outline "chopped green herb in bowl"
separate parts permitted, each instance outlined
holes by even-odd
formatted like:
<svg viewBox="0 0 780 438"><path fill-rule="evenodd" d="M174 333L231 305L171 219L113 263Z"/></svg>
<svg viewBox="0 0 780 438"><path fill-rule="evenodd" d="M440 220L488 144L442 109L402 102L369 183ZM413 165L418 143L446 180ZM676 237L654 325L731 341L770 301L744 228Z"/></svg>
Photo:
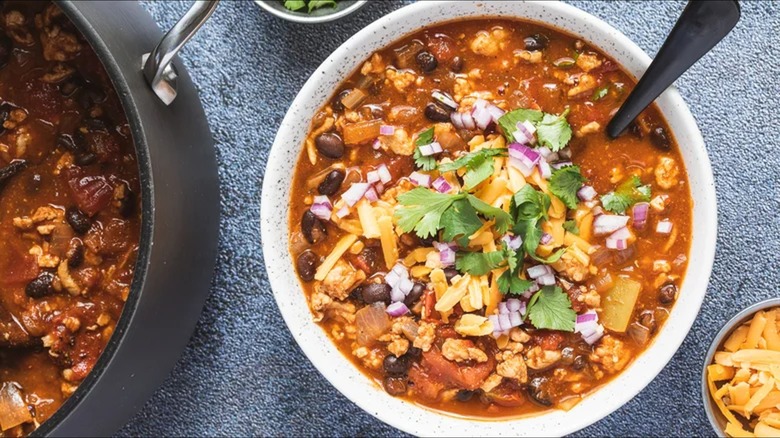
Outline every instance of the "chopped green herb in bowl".
<svg viewBox="0 0 780 438"><path fill-rule="evenodd" d="M284 7L292 11L301 11L307 9L309 13L316 9L326 7L336 8L337 4L336 0L283 0L284 4Z"/></svg>
<svg viewBox="0 0 780 438"><path fill-rule="evenodd" d="M332 21L345 16L353 12L365 4L367 0L254 0L258 5L275 16L282 18L286 20L301 23L319 23Z"/></svg>

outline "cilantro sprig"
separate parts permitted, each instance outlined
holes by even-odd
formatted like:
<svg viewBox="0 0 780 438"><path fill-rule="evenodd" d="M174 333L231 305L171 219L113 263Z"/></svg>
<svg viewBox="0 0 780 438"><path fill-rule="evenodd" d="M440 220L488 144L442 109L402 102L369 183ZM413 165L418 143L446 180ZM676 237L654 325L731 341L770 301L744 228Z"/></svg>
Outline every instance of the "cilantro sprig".
<svg viewBox="0 0 780 438"><path fill-rule="evenodd" d="M549 190L557 197L570 209L577 209L577 192L585 181L585 179L581 173L579 166L573 165L554 170L550 179Z"/></svg>
<svg viewBox="0 0 780 438"><path fill-rule="evenodd" d="M325 6L336 7L336 0L308 0L308 11L310 13L314 10ZM306 7L307 3L305 0L284 0L284 6L287 10L297 11Z"/></svg>
<svg viewBox="0 0 780 438"><path fill-rule="evenodd" d="M639 202L646 202L650 200L651 196L651 187L648 185L642 185L638 176L634 175L619 185L616 190L601 196L601 200L603 207L607 210L618 214L622 214L630 207Z"/></svg>
<svg viewBox="0 0 780 438"><path fill-rule="evenodd" d="M560 287L550 286L545 286L534 294L528 304L526 313L532 324L538 329L546 329L573 332L575 325L576 313L572 308L571 302L569 297Z"/></svg>
<svg viewBox="0 0 780 438"><path fill-rule="evenodd" d="M536 129L536 135L539 144L547 147L556 152L566 147L572 136L572 130L567 120L569 109L567 108L564 112L558 115L543 112L538 110L526 109L516 109L505 114L498 120L498 125L509 142L515 142L514 133L517 129L517 124L527 121L531 122Z"/></svg>
<svg viewBox="0 0 780 438"><path fill-rule="evenodd" d="M511 216L503 210L491 206L472 195L466 193L452 194L442 194L422 187L418 187L399 196L398 201L401 207L397 209L394 215L400 228L404 232L415 232L419 237L424 238L437 235L438 231L442 231L442 240L451 241L459 237L463 238L469 236L478 230L483 224L478 215L495 220L495 226L498 233L505 233L513 224Z"/></svg>
<svg viewBox="0 0 780 438"><path fill-rule="evenodd" d="M415 141L416 146L413 153L413 156L416 166L424 170L429 171L436 169L437 163L434 156L424 156L420 150L420 146L431 144L434 138L434 128L432 127L420 133Z"/></svg>
<svg viewBox="0 0 780 438"><path fill-rule="evenodd" d="M535 190L529 185L525 185L522 189L515 193L511 201L510 211L514 219L515 224L513 230L515 235L520 235L523 239L523 247L529 256L538 261L549 264L557 261L562 255L565 249L560 249L552 254L548 257L541 257L536 254L536 250L540 243L542 233L541 226L542 221L548 219L548 211L551 203L550 198L547 194Z"/></svg>
<svg viewBox="0 0 780 438"><path fill-rule="evenodd" d="M464 167L467 169L463 176L464 186L464 190L471 190L492 175L494 170L494 162L493 157L498 156L506 156L507 152L507 148L485 148L464 155L452 162L440 164L437 168L442 172L446 172L460 169Z"/></svg>

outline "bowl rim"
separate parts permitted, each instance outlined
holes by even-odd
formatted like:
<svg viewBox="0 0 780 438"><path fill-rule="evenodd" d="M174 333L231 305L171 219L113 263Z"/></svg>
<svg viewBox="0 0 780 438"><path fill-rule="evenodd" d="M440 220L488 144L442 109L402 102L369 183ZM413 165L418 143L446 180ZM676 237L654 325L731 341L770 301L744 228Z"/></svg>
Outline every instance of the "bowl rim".
<svg viewBox="0 0 780 438"><path fill-rule="evenodd" d="M627 37L600 19L573 6L558 2L472 2L426 1L406 6L378 19L351 37L330 55L311 76L293 102L282 123L270 153L263 184L261 207L261 225L264 257L275 299L285 321L299 346L322 375L347 398L378 419L408 433L424 435L563 435L582 429L613 412L639 393L669 362L689 332L704 299L714 259L717 225L716 201L713 174L701 134L690 111L675 88L670 88L656 101L662 113L672 127L672 134L683 133L688 137L684 147L680 144L692 189L694 228L686 275L679 298L664 327L651 345L617 376L591 393L569 412L551 411L530 417L499 419L464 418L426 408L388 396L374 382L372 394L361 394L369 377L355 378L353 372L361 373L333 345L323 330L313 323L302 320L289 300L302 301L310 321L311 315L304 298L290 298L290 287L303 296L300 285L286 282L284 276L296 275L286 245L275 241L279 233L288 231L287 215L282 219L277 218L289 208L289 181L286 190L283 181L291 178L280 169L289 165L282 162L295 134L292 130L301 127L296 121L301 111L313 113L330 94L323 98L317 97L315 108L311 109L314 95L321 94L318 85L336 62L354 59L358 51L360 63L373 51L423 27L452 21L493 17L535 21L570 34L577 33L560 23L563 17L590 33L580 37L617 60L630 75L639 76L650 63L650 57ZM499 10L505 7L545 12L545 16L531 19L518 13L500 16L494 13L456 13L459 8L483 8L487 6ZM397 35L386 41L374 34L387 29L395 29ZM349 370L335 370L327 360L335 360L339 365L348 364ZM438 13L430 22L423 23L415 16ZM415 23L411 31L398 31L406 21ZM412 424L400 413L414 415L418 423ZM331 346L315 345L319 339ZM699 190L698 197L694 197L693 185ZM300 153L303 140L294 148ZM331 357L332 349L340 358ZM310 331L314 325L320 333ZM593 39L604 39L601 45ZM586 404L592 410L584 411ZM285 196L277 196L284 190Z"/></svg>
<svg viewBox="0 0 780 438"><path fill-rule="evenodd" d="M758 311L780 306L780 298L770 298L755 303L737 313L726 322L714 337L706 354L702 368L701 389L703 406L709 422L716 434L721 437L726 437L724 429L720 424L720 420L725 420L717 410L713 408L713 401L709 390L707 378L707 368L713 361L714 355L727 336L732 333L734 329L755 315Z"/></svg>
<svg viewBox="0 0 780 438"><path fill-rule="evenodd" d="M277 17L296 23L311 24L325 23L337 20L354 12L366 4L369 0L356 0L351 4L340 10L323 15L313 16L303 13L278 9L268 4L268 0L253 0L256 4L266 11ZM274 2L279 0L270 0Z"/></svg>

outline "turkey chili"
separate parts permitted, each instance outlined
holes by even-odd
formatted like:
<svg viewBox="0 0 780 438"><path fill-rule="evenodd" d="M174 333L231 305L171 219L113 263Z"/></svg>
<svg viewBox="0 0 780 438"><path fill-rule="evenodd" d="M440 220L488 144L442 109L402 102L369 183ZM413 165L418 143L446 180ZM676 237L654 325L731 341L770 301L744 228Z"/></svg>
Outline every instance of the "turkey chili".
<svg viewBox="0 0 780 438"><path fill-rule="evenodd" d="M0 427L3 435L22 435L32 431L56 411L90 372L112 334L128 294L138 250L140 219L138 168L128 124L105 71L89 45L57 7L48 2L3 2L0 12L0 171L0 335Z"/></svg>
<svg viewBox="0 0 780 438"><path fill-rule="evenodd" d="M612 141L605 135L605 125L636 82L613 61L585 42L552 29L520 21L471 20L426 29L370 56L315 116L295 173L292 193L290 249L315 318L345 355L389 393L437 409L463 415L497 417L572 407L587 394L622 371L652 341L675 301L685 272L690 241L692 200L678 147L656 108L649 108L626 134Z"/></svg>

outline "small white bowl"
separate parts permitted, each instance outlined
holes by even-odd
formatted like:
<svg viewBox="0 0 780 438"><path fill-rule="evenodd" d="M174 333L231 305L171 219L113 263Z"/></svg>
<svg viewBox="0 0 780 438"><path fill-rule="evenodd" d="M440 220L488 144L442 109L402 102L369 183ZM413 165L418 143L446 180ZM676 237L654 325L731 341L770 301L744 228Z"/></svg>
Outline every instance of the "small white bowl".
<svg viewBox="0 0 780 438"><path fill-rule="evenodd" d="M668 89L657 101L680 147L688 173L693 202L693 234L687 271L678 299L662 329L649 347L618 376L590 395L568 412L553 410L539 415L520 418L491 420L459 417L440 413L391 396L362 373L337 349L324 331L314 322L295 272L294 263L288 249L291 178L311 119L346 77L374 52L406 35L427 26L452 20L490 16L531 20L562 29L585 40L616 60L632 75L639 78L650 63L650 57L620 32L599 19L565 3L555 2L459 2L423 1L405 7L375 21L340 46L311 76L294 101L280 127L269 157L262 190L261 223L265 263L276 301L289 328L301 348L319 371L345 396L372 415L397 428L412 434L427 436L560 436L574 432L599 420L623 405L643 389L668 363L683 341L695 320L706 292L714 257L717 222L715 188L709 159L698 126L676 89Z"/></svg>
<svg viewBox="0 0 780 438"><path fill-rule="evenodd" d="M285 8L283 4L283 0L255 0L255 3L268 12L278 17L292 22L313 24L334 21L352 13L367 3L368 0L338 0L335 7L326 7L315 9L311 13L305 12L292 11Z"/></svg>

